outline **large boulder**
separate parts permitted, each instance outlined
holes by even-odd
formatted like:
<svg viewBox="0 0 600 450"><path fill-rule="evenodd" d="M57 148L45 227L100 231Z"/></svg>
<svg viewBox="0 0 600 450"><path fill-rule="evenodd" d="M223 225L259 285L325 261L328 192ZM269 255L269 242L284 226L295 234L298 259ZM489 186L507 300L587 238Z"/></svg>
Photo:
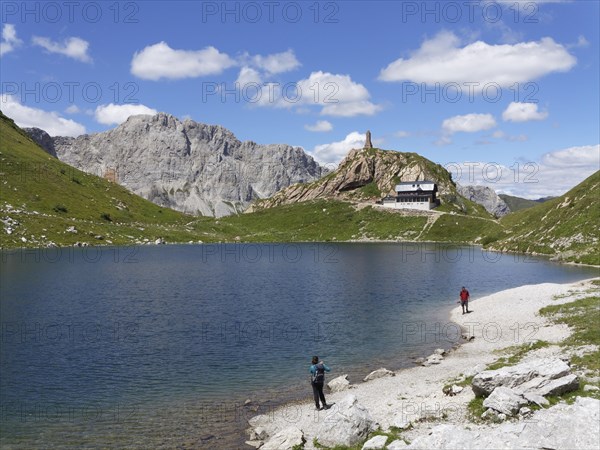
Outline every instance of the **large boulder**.
<svg viewBox="0 0 600 450"><path fill-rule="evenodd" d="M384 368L380 368L368 374L364 379L365 382L368 381L388 376L394 376L395 374L394 372Z"/></svg>
<svg viewBox="0 0 600 450"><path fill-rule="evenodd" d="M579 389L579 380L577 376L573 374L569 374L569 375L556 379L551 380L546 384L537 389L536 393L537 393L543 396L550 395L559 395Z"/></svg>
<svg viewBox="0 0 600 450"><path fill-rule="evenodd" d="M383 435L378 435L370 439L363 445L362 450L383 450L387 441L387 436Z"/></svg>
<svg viewBox="0 0 600 450"><path fill-rule="evenodd" d="M342 391L348 388L349 388L350 384L347 373L343 375L333 379L327 383L327 385L331 391L332 393Z"/></svg>
<svg viewBox="0 0 600 450"><path fill-rule="evenodd" d="M481 372L473 377L472 386L475 395L480 396L486 396L491 394L494 389L500 386L515 388L516 391L522 393L528 391L533 391L538 387L546 380L551 380L560 378L569 374L570 368L565 362L559 359L552 360L537 360L512 366L503 367L499 369ZM528 385L526 383L533 379L537 380ZM519 389L523 384L527 388Z"/></svg>
<svg viewBox="0 0 600 450"><path fill-rule="evenodd" d="M522 396L518 394L510 388L499 386L484 400L483 405L484 407L493 409L498 412L511 416L517 414L520 408L529 402Z"/></svg>
<svg viewBox="0 0 600 450"><path fill-rule="evenodd" d="M294 426L283 429L270 438L261 448L264 450L292 450L296 446L301 446L305 441L302 431Z"/></svg>
<svg viewBox="0 0 600 450"><path fill-rule="evenodd" d="M349 394L331 408L321 424L317 428L316 436L318 441L321 445L332 447L339 445L352 446L366 438L369 432L374 431L376 425L367 409L358 403L356 396Z"/></svg>

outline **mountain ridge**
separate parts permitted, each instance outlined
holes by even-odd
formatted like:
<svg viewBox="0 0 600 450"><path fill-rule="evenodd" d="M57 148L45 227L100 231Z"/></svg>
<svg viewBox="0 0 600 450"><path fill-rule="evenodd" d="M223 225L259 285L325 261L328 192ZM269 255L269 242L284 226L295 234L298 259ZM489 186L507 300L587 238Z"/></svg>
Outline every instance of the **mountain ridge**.
<svg viewBox="0 0 600 450"><path fill-rule="evenodd" d="M75 137L50 137L39 130L28 130L31 137L48 151L52 149L60 160L81 170L115 181L135 193L159 205L191 214L220 217L241 212L254 200L269 197L282 188L294 183L318 179L327 171L300 148L284 144L260 145L252 141L239 141L232 132L221 126L204 124L187 119L183 121L167 113L159 113L153 116L145 115L131 116L122 124L112 130Z"/></svg>

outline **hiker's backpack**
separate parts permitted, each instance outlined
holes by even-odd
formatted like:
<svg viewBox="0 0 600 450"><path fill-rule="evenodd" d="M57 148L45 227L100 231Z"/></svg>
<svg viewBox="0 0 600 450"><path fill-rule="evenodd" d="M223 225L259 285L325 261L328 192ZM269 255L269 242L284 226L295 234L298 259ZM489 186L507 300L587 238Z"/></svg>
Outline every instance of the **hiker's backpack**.
<svg viewBox="0 0 600 450"><path fill-rule="evenodd" d="M316 365L315 366L315 373L312 374L312 380L311 378L312 383L317 384L323 384L324 382L325 369L323 365L324 364L318 364Z"/></svg>

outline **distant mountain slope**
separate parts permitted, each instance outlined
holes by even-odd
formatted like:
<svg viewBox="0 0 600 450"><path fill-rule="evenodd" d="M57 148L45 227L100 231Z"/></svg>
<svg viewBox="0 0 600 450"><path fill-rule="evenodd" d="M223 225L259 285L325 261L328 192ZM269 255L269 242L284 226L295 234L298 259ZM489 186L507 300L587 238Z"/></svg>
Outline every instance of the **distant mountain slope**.
<svg viewBox="0 0 600 450"><path fill-rule="evenodd" d="M260 145L250 141L241 142L228 130L220 126L202 124L189 120L182 121L171 115L160 113L153 116L133 116L116 128L105 132L77 137L50 137L36 129L29 130L31 136L49 151L54 151L60 160L89 173L113 180L135 193L157 204L192 214L199 214L218 217L242 211L254 200L268 197L291 184L316 180L325 173L324 169L300 148L282 144Z"/></svg>
<svg viewBox="0 0 600 450"><path fill-rule="evenodd" d="M594 264L600 264L600 170L562 196L523 210L508 215L501 219L500 223L507 230L507 234L491 244L493 248L503 250L554 255L557 259Z"/></svg>
<svg viewBox="0 0 600 450"><path fill-rule="evenodd" d="M483 207L460 196L449 172L439 165L415 153L401 152L372 148L352 149L335 170L317 181L292 185L280 191L271 198L258 201L249 208L248 212L256 211L281 205L291 204L321 199L331 199L355 202L367 201L373 203L388 194L395 194L395 185L402 181L431 180L437 183L442 204L437 210L444 212L453 212L488 218L492 217Z"/></svg>
<svg viewBox="0 0 600 450"><path fill-rule="evenodd" d="M88 244L119 244L152 241L159 238L182 241L196 238L197 232L184 226L193 218L179 212L158 206L133 194L119 185L70 167L44 151L35 143L10 119L0 112L0 241L0 246L4 248L24 246L72 245L77 242Z"/></svg>
<svg viewBox="0 0 600 450"><path fill-rule="evenodd" d="M548 197L540 199L534 200L527 199L519 197L507 195L508 194L499 194L499 196L508 206L511 212L515 212L524 209L539 205L539 204L554 198L556 197Z"/></svg>
<svg viewBox="0 0 600 450"><path fill-rule="evenodd" d="M504 216L510 212L509 206L503 200L495 191L488 187L484 186L467 186L457 185L457 190L462 196L483 206L488 212L496 217L500 217Z"/></svg>

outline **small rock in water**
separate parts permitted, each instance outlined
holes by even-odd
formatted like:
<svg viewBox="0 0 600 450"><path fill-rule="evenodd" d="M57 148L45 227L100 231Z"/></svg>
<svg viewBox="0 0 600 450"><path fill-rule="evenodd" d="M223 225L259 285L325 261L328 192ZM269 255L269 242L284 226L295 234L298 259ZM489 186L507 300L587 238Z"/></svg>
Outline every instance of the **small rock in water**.
<svg viewBox="0 0 600 450"><path fill-rule="evenodd" d="M247 399L244 401L244 405L247 406L251 404L253 402L249 399Z"/></svg>

